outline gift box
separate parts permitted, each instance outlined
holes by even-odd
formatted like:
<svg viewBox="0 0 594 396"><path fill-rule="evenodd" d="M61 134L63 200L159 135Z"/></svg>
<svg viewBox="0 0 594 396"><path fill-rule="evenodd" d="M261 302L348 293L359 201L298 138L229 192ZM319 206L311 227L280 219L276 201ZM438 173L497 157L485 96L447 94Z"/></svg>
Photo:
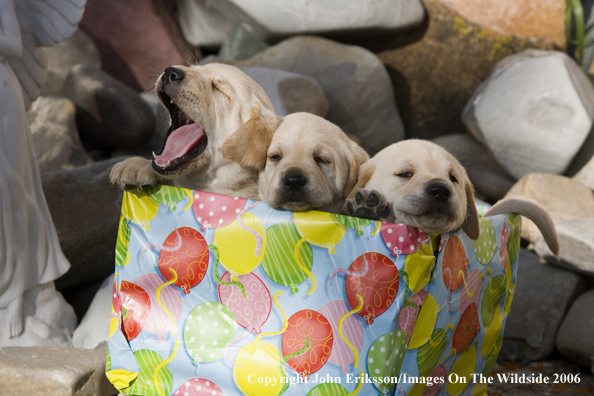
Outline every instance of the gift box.
<svg viewBox="0 0 594 396"><path fill-rule="evenodd" d="M273 209L262 202L161 185L150 190L125 192L116 247L116 263L106 373L110 380L123 394L154 396L181 395L308 395L312 396L351 395L473 395L486 393L486 385L480 382L480 375L489 377L502 344L504 325L514 293L520 236L520 217L513 214L480 219L481 238L473 242L462 231L430 236L404 224L392 224L321 212L295 212Z"/></svg>

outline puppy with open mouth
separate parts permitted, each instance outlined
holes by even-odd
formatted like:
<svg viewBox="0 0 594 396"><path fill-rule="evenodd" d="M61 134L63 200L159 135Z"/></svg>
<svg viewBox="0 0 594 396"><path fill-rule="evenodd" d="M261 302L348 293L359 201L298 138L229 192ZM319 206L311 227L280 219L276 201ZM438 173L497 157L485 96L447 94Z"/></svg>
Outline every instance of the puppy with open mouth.
<svg viewBox="0 0 594 396"><path fill-rule="evenodd" d="M462 228L470 239L475 240L480 236L479 216L475 205L473 188L464 168L454 156L439 146L428 141L411 139L394 144L382 150L360 168L357 184L346 201L343 212L348 215L382 221L403 223L417 228L426 233L443 233ZM545 208L536 201L528 198L514 197L504 199L498 202L487 212L488 216L511 213L518 213L532 220L538 227L552 252L558 256L559 247L554 225Z"/></svg>
<svg viewBox="0 0 594 396"><path fill-rule="evenodd" d="M186 67L182 66L168 67L156 82L156 92L160 101L170 113L171 125L165 137L161 150L153 155L153 161L138 157L128 159L115 165L110 174L110 182L124 189L136 188L140 189L158 184L172 184L176 186L255 199L259 198L257 186L258 171L251 162L252 158L246 157L246 165L224 159L221 151L225 141L238 131L237 140L249 141L251 137L244 134L255 128L274 131L279 123L272 104L260 85L236 67L215 63L209 65ZM273 136L261 133L259 143L268 146ZM245 125L243 133L238 129Z"/></svg>

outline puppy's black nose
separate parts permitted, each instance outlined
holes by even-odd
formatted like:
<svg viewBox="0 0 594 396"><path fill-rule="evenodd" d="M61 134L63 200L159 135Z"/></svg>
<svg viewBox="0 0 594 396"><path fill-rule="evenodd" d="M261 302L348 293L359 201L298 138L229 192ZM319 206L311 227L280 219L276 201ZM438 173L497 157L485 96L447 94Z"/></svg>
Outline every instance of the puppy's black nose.
<svg viewBox="0 0 594 396"><path fill-rule="evenodd" d="M296 191L300 189L307 183L307 179L303 174L299 173L289 173L284 176L283 181L284 184L289 190Z"/></svg>
<svg viewBox="0 0 594 396"><path fill-rule="evenodd" d="M447 202L451 195L451 192L447 185L439 183L433 183L427 186L427 193L439 202Z"/></svg>
<svg viewBox="0 0 594 396"><path fill-rule="evenodd" d="M163 85L171 83L176 83L182 81L185 77L185 73L181 70L177 68L173 67L169 67L167 68L166 68L162 76L162 81Z"/></svg>

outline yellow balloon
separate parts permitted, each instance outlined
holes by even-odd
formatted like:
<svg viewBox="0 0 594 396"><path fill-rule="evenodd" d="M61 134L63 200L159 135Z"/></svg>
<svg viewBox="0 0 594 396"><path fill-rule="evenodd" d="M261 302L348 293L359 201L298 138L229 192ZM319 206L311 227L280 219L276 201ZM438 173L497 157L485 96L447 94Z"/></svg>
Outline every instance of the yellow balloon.
<svg viewBox="0 0 594 396"><path fill-rule="evenodd" d="M115 316L115 310L112 304L110 323L109 332L109 337L107 338L111 338L119 327L120 323L119 319Z"/></svg>
<svg viewBox="0 0 594 396"><path fill-rule="evenodd" d="M434 328L438 312L440 308L431 294L426 294L423 304L420 311L408 345L409 350L415 349L425 344L430 338Z"/></svg>
<svg viewBox="0 0 594 396"><path fill-rule="evenodd" d="M435 257L433 254L432 247L428 244L424 244L419 247L419 251L406 256L404 270L408 275L408 286L412 293L415 294L424 288L430 280L431 274L435 261Z"/></svg>
<svg viewBox="0 0 594 396"><path fill-rule="evenodd" d="M287 380L287 378L283 368L285 364L281 352L271 343L264 341L255 340L242 348L238 353L235 360L233 368L233 376L236 386L247 396L255 395L262 396L277 396L282 390ZM268 385L264 382L258 383L259 378L261 382L268 379Z"/></svg>
<svg viewBox="0 0 594 396"><path fill-rule="evenodd" d="M340 223L333 214L325 212L311 211L309 212L294 212L293 216L295 225L302 236L310 243L321 247L328 248L330 254L335 253L334 247L338 244L346 233L347 227Z"/></svg>
<svg viewBox="0 0 594 396"><path fill-rule="evenodd" d="M471 374L475 373L476 359L476 342L472 347L468 348L464 353L460 355L458 359L454 364L448 377L449 378L456 379L456 375L458 376L457 381L453 382L448 381L446 388L448 394L452 396L460 395L471 382Z"/></svg>
<svg viewBox="0 0 594 396"><path fill-rule="evenodd" d="M511 305L513 300L515 289L515 284L511 284L510 288L507 293L507 297L506 300L504 307L504 313L505 317L507 317L511 308Z"/></svg>
<svg viewBox="0 0 594 396"><path fill-rule="evenodd" d="M422 396L424 391L426 387L426 383L415 383L411 388L407 395L405 396Z"/></svg>
<svg viewBox="0 0 594 396"><path fill-rule="evenodd" d="M242 221L244 226L253 231L249 231L242 227L237 220L224 227L215 229L213 243L218 249L220 255L219 258L221 265L230 272L231 280L236 280L238 275L242 275L252 272L260 263L265 255L266 247L266 234L264 226L259 218L251 213L247 212L243 214Z"/></svg>
<svg viewBox="0 0 594 396"><path fill-rule="evenodd" d="M141 226L145 231L150 229L149 223L153 220L157 213L160 205L149 196L149 194L143 191L125 191L123 197L122 214L132 222Z"/></svg>
<svg viewBox="0 0 594 396"><path fill-rule="evenodd" d="M494 315L492 321L489 325L485 327L485 334L483 342L481 349L482 356L486 357L490 354L494 347L502 327L503 320L503 316L500 311L499 307L496 307Z"/></svg>

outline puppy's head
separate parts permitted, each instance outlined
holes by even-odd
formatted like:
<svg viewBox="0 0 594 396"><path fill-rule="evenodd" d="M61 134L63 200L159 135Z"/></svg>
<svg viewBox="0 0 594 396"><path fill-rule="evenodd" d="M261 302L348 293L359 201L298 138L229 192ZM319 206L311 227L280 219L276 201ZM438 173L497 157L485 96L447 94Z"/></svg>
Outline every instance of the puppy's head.
<svg viewBox="0 0 594 396"><path fill-rule="evenodd" d="M355 184L359 166L369 158L365 151L351 140L337 126L322 118L308 113L295 113L285 117L271 136L272 140L265 151L259 141L261 135L271 133L263 127L250 133L250 138L245 138L241 143L243 151L236 151L228 158L247 165L257 166L260 170L259 185L261 199L271 206L296 211L325 208L329 209L347 196ZM225 145L223 152L228 155L227 145L236 139L235 135Z"/></svg>
<svg viewBox="0 0 594 396"><path fill-rule="evenodd" d="M167 68L156 83L156 92L160 100L170 113L171 119L171 126L168 131L161 150L154 154L153 169L165 178L174 178L190 173L205 171L210 167L218 167L225 162L220 151L225 140L250 119L253 110L261 114L273 115L273 106L263 90L256 82L236 67L220 64L209 64L204 66L194 66L190 67L176 66Z"/></svg>
<svg viewBox="0 0 594 396"><path fill-rule="evenodd" d="M376 190L384 194L385 199L392 204L395 217L400 221L429 233L449 232L462 226L470 239L477 239L480 234L479 220L474 201L473 189L465 170L461 164L450 154L439 146L427 141L417 140L407 140L392 145L383 150L361 168L357 187Z"/></svg>

